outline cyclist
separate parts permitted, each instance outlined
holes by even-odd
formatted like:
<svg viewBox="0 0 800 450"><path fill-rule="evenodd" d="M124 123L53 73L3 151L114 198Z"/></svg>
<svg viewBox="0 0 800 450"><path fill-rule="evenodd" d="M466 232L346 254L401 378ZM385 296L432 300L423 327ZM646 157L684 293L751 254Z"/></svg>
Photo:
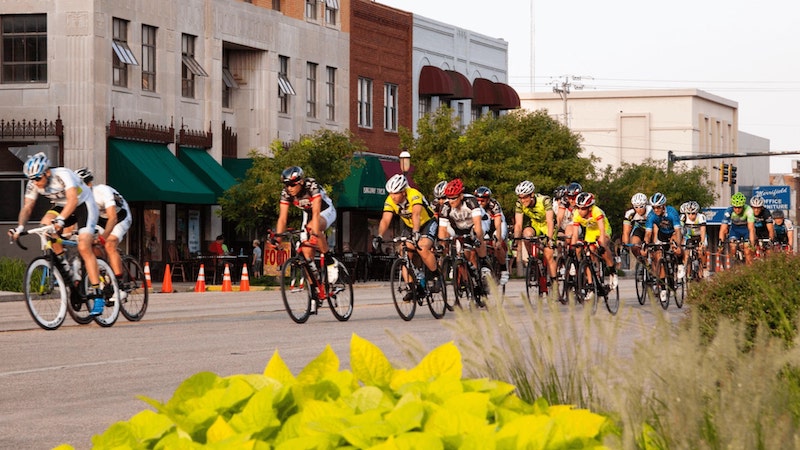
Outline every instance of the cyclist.
<svg viewBox="0 0 800 450"><path fill-rule="evenodd" d="M674 207L666 205L667 199L664 194L657 192L651 196L649 200L652 210L648 215L645 227L645 242L657 244L663 244L672 242L678 261L683 261L682 256L681 245L683 241L680 217L678 212ZM679 263L677 277L681 280L685 275L685 266ZM661 257L661 249L653 253L653 259L654 265L657 265ZM660 292L661 301L666 301L667 291L662 289Z"/></svg>
<svg viewBox="0 0 800 450"><path fill-rule="evenodd" d="M481 220L484 213L474 196L463 194L464 188L462 180L458 178L449 181L444 190L444 194L447 200L440 211L439 218L438 237L445 240L450 234L447 227L451 227L456 236L463 236L470 235L474 242L475 251L469 253L468 257L474 266L481 268L482 277L488 277L491 272L486 261L486 247L481 245L481 239L484 235ZM479 266L476 255L481 258Z"/></svg>
<svg viewBox="0 0 800 450"><path fill-rule="evenodd" d="M91 190L98 209L99 216L97 224L103 228L103 234L97 237L105 248L110 265L118 280L122 281L122 260L117 247L132 225L132 214L126 201L117 190L105 184L93 185L93 173L86 167L82 167L75 172ZM120 294L125 295L123 289Z"/></svg>
<svg viewBox="0 0 800 450"><path fill-rule="evenodd" d="M567 241L571 240L575 206L575 202L578 195L583 192L582 187L578 182L573 182L568 184L561 202L559 203L556 218L556 222L558 226L557 232L559 236L563 234L563 235Z"/></svg>
<svg viewBox="0 0 800 450"><path fill-rule="evenodd" d="M572 235L571 241L574 246L582 236L584 241L589 243L596 242L600 245L599 251L605 261L607 279L606 284L612 289L616 289L618 282L611 239L612 230L610 223L606 218L603 210L596 206L595 196L588 192L582 192L575 198L575 210L573 214L573 226L576 227Z"/></svg>
<svg viewBox="0 0 800 450"><path fill-rule="evenodd" d="M518 198L515 205L514 238L542 236L546 238L546 244L543 250L543 255L547 264L551 280L556 278L556 261L554 257L555 240L552 239L556 233L552 201L549 196L535 193L535 186L531 181L525 180L516 185L515 192ZM523 241L519 241L517 252L519 256L523 254Z"/></svg>
<svg viewBox="0 0 800 450"><path fill-rule="evenodd" d="M91 191L72 170L61 167L51 167L49 159L42 151L28 158L23 167L23 172L28 179L24 196L25 200L19 215L17 228L9 230L9 234L15 241L28 221L36 203L37 198L42 195L50 199L54 206L41 220L41 224L52 224L59 235L65 227L75 225L78 229L78 250L82 258L92 290L88 292L95 300L90 314L97 315L102 313L105 305L104 296L99 287L100 280L97 260L92 248L98 215L98 209ZM71 273L70 263L65 258L63 244L58 240L51 245L61 264L67 273ZM80 274L72 273L73 280Z"/></svg>
<svg viewBox="0 0 800 450"><path fill-rule="evenodd" d="M508 250L506 240L508 233L506 218L498 201L492 197L492 192L487 186L481 186L474 191L474 195L481 206L489 217L489 225L485 231L487 236L492 236L495 257L501 264L502 268L499 283L504 286L509 280L509 274L506 263Z"/></svg>
<svg viewBox="0 0 800 450"><path fill-rule="evenodd" d="M625 213L623 221L623 227L621 239L623 244L631 244L631 250L635 257L639 258L641 254L641 243L644 242L646 220L647 222L647 215L653 210L649 204L648 198L645 194L640 192L633 195L631 199L632 208Z"/></svg>
<svg viewBox="0 0 800 450"><path fill-rule="evenodd" d="M297 166L292 166L287 168L282 172L281 177L284 187L281 193L279 215L276 226L276 234L281 234L286 230L290 204L294 205L303 211L302 226L308 233L308 241L311 247L303 246L301 250L307 260L311 261L312 270L316 268L313 263L314 259L314 246L318 246L320 253L325 254L328 250L328 244L325 232L336 220L337 214L333 204L323 188L314 178L305 177L303 169ZM270 244L274 245L282 239L278 237Z"/></svg>
<svg viewBox="0 0 800 450"><path fill-rule="evenodd" d="M753 250L756 244L755 219L752 208L746 204L747 200L743 193L738 192L731 197L730 202L731 206L725 211L719 233L719 239L721 242L730 237L729 249L733 255L736 249L736 241L745 240L747 244L744 248L745 260L748 265L752 262Z"/></svg>
<svg viewBox="0 0 800 450"><path fill-rule="evenodd" d="M700 212L700 205L695 201L690 201L685 204L685 211L681 216L681 224L685 244L691 242L696 244L702 265L703 271L701 275L705 279L709 274L707 267L707 256L706 251L707 245L707 239L706 228L707 220L706 215ZM685 252L683 261L685 267L688 257L688 252Z"/></svg>
<svg viewBox="0 0 800 450"><path fill-rule="evenodd" d="M775 243L791 250L794 242L793 235L793 224L790 219L785 218L784 210L776 210L772 212L774 235L774 241Z"/></svg>
<svg viewBox="0 0 800 450"><path fill-rule="evenodd" d="M755 219L754 224L757 242L757 245L761 245L762 240L772 242L774 239L774 226L772 216L769 210L764 207L765 201L763 197L759 196L752 196L749 202Z"/></svg>
<svg viewBox="0 0 800 450"><path fill-rule="evenodd" d="M447 181L444 180L437 183L433 189L434 205L434 212L437 216L442 207L446 202L446 196L444 195L444 191L447 184Z"/></svg>
<svg viewBox="0 0 800 450"><path fill-rule="evenodd" d="M406 242L407 247L412 250L416 250L425 265L431 273L435 273L437 269L437 261L432 249L436 240L437 224L432 209L420 191L409 186L407 178L401 174L395 174L388 180L385 187L388 194L384 204L382 217L378 229L378 233L373 240L373 248L378 248L395 215L399 216L406 229L411 232L413 242ZM408 292L404 300L409 301L413 299L413 292Z"/></svg>

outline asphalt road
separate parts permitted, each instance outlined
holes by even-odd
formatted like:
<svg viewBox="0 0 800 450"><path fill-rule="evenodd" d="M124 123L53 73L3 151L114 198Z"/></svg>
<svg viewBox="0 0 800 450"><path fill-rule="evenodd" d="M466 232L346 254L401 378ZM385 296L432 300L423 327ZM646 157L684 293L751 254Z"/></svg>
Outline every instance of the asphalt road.
<svg viewBox="0 0 800 450"><path fill-rule="evenodd" d="M122 316L112 328L101 328L94 324L79 327L68 317L60 330L44 331L33 323L23 302L0 302L0 449L42 449L68 442L78 448L91 448L91 435L101 433L116 421L125 420L148 406L136 397L142 395L165 402L182 381L199 371L211 371L222 376L241 373L260 373L276 350L295 374L330 344L339 357L342 369L349 368L349 340L354 332L379 346L397 367L408 367L415 363L407 360L401 344L393 336L411 335L431 349L453 339L453 313L448 313L443 320L434 320L426 308L418 308L416 317L410 322L401 321L394 308L387 283L356 284L354 314L348 322L338 322L325 307L304 325L293 324L284 311L279 292L271 291L153 294L145 318L139 323L127 322ZM682 314L672 305L667 313L651 306L639 307L631 279L621 279L620 287L623 306L616 318L601 309L593 320L620 321L626 324L624 341L630 342L660 314L667 314L672 320ZM507 289L505 308L520 307L523 283L512 279Z"/></svg>

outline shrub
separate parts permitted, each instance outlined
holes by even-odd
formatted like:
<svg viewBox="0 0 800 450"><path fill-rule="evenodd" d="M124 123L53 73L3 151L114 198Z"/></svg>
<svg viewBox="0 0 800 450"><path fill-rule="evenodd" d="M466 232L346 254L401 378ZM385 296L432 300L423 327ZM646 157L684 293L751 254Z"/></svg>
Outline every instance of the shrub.
<svg viewBox="0 0 800 450"><path fill-rule="evenodd" d="M18 258L1 257L0 260L0 291L22 292L22 285L27 264L22 260Z"/></svg>
<svg viewBox="0 0 800 450"><path fill-rule="evenodd" d="M514 385L485 379L462 379L461 354L451 342L434 350L412 369L394 369L381 350L355 334L351 341L351 371L339 371L339 360L329 346L295 377L276 352L261 375L236 375L223 378L208 372L201 372L184 381L167 404L144 398L156 411L144 410L126 422L118 422L92 439L94 448L267 448L292 449L345 447L350 448L401 449L488 448L505 449L528 448L604 448L603 439L613 435L608 419L589 411L568 406L550 406L543 400L530 405L513 394Z"/></svg>

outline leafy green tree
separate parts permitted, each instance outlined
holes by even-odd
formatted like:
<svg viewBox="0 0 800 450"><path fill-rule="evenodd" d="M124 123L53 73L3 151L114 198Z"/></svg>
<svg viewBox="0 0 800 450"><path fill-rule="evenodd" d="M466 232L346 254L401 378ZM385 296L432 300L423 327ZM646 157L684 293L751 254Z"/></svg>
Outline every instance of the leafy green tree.
<svg viewBox="0 0 800 450"><path fill-rule="evenodd" d="M461 178L470 191L482 185L490 187L506 211L511 211L516 199L514 188L520 182L527 179L533 182L539 192L549 195L556 186L572 181L582 181L594 171L593 159L580 157L580 136L550 117L546 111L529 112L520 110L498 117L487 115L473 122L462 133L451 108L444 107L420 120L418 124L418 137L414 138L405 129L401 137L402 146L410 152L415 169L414 180L429 196L434 185L441 180Z"/></svg>
<svg viewBox="0 0 800 450"><path fill-rule="evenodd" d="M583 185L584 189L596 195L598 205L610 219L614 235L618 236L622 227L622 218L626 210L630 208L630 199L637 192L645 193L649 197L656 192L662 192L667 198L667 203L677 209L682 203L692 200L697 201L703 208L712 205L715 199L713 183L709 180L707 171L700 167L689 168L684 164L678 164L669 172L665 161L656 161L649 159L641 164L622 163L618 168L607 167L605 171Z"/></svg>
<svg viewBox="0 0 800 450"><path fill-rule="evenodd" d="M324 129L309 135L301 136L299 140L286 147L279 141L274 141L271 146L272 157L253 151L249 155L253 160L253 165L247 172L244 180L226 191L220 201L222 218L235 223L237 231L242 232L253 229L263 229L273 226L277 218L278 207L282 186L280 175L285 168L291 166L301 166L308 177L313 177L331 194L333 185L345 179L350 174L354 153L366 150L366 146L349 132L340 132ZM296 208L292 208L292 213L297 214Z"/></svg>

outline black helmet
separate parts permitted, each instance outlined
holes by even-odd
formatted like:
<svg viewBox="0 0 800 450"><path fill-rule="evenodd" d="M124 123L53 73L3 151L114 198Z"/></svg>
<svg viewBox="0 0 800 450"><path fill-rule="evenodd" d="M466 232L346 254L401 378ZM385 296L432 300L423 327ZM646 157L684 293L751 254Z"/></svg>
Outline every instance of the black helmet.
<svg viewBox="0 0 800 450"><path fill-rule="evenodd" d="M779 209L778 210L774 210L771 215L773 219L778 218L785 218L784 211Z"/></svg>
<svg viewBox="0 0 800 450"><path fill-rule="evenodd" d="M295 184L303 180L304 176L303 169L298 166L292 166L285 169L284 170L281 175L282 182L285 184Z"/></svg>
<svg viewBox="0 0 800 450"><path fill-rule="evenodd" d="M91 171L88 167L81 167L74 172L81 178L84 183L89 183L93 181L93 175Z"/></svg>
<svg viewBox="0 0 800 450"><path fill-rule="evenodd" d="M488 187L484 186L479 186L474 192L475 197L483 199L487 199L491 198L492 194L491 190Z"/></svg>
<svg viewBox="0 0 800 450"><path fill-rule="evenodd" d="M576 196L582 192L583 192L582 185L576 182L571 182L566 188L565 196L571 196L569 197Z"/></svg>

